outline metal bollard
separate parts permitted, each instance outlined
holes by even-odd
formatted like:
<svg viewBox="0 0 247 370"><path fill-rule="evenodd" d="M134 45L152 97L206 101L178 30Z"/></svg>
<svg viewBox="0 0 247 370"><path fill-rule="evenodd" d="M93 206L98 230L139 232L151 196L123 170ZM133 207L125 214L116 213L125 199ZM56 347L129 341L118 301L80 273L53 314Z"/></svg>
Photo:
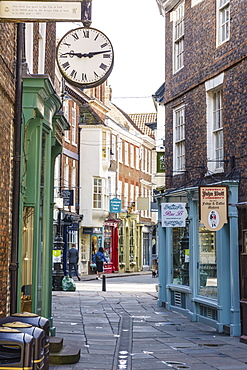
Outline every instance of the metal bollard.
<svg viewBox="0 0 247 370"><path fill-rule="evenodd" d="M102 275L102 291L106 291L106 279L105 275Z"/></svg>

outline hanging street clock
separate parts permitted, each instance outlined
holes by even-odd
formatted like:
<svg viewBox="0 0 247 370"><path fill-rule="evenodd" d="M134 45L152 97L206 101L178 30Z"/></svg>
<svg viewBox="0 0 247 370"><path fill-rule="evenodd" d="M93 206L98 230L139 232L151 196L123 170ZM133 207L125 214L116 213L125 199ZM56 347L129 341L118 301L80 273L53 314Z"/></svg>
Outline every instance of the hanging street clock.
<svg viewBox="0 0 247 370"><path fill-rule="evenodd" d="M103 83L109 76L112 70L114 62L114 53L112 45L110 41L105 34L95 28L87 27L82 27L68 31L62 38L57 45L56 58L61 75L72 85L82 88L88 88L95 87Z"/></svg>

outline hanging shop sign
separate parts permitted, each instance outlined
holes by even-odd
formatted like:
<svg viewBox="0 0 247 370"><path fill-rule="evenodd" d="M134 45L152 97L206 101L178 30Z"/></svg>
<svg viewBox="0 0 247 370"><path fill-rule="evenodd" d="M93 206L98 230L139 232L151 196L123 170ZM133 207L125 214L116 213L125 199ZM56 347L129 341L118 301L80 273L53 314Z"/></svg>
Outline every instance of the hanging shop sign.
<svg viewBox="0 0 247 370"><path fill-rule="evenodd" d="M165 153L164 151L162 152L157 152L157 173L164 173L165 171Z"/></svg>
<svg viewBox="0 0 247 370"><path fill-rule="evenodd" d="M185 227L186 225L186 216L187 212L185 207L187 203L162 203L161 205L162 223L162 227Z"/></svg>
<svg viewBox="0 0 247 370"><path fill-rule="evenodd" d="M121 204L122 204L121 200L115 197L116 198L111 199L110 202L110 213L121 213Z"/></svg>
<svg viewBox="0 0 247 370"><path fill-rule="evenodd" d="M208 230L214 231L218 231L222 228L224 224L228 222L228 186L199 186L199 208L200 220Z"/></svg>
<svg viewBox="0 0 247 370"><path fill-rule="evenodd" d="M74 204L74 192L73 190L65 189L63 190L62 190L63 204L65 206L73 206Z"/></svg>
<svg viewBox="0 0 247 370"><path fill-rule="evenodd" d="M8 1L0 1L0 21L13 22L44 22L57 21L55 22L64 21L81 21L85 24L91 25L91 0L73 1L11 1L13 0Z"/></svg>

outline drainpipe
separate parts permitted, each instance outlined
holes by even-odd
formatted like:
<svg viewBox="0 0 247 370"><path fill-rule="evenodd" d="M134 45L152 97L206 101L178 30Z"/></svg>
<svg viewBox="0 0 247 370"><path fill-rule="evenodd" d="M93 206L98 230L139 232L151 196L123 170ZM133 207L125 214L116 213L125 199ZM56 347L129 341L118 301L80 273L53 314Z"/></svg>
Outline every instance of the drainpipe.
<svg viewBox="0 0 247 370"><path fill-rule="evenodd" d="M11 246L10 269L10 314L17 312L17 289L18 273L17 275L18 267L18 248L19 244L18 240L19 234L19 215L20 193L20 168L21 146L21 134L22 112L22 52L24 23L17 23L17 37L16 64L15 104L14 123L14 142L13 165L13 192L12 215L12 242Z"/></svg>

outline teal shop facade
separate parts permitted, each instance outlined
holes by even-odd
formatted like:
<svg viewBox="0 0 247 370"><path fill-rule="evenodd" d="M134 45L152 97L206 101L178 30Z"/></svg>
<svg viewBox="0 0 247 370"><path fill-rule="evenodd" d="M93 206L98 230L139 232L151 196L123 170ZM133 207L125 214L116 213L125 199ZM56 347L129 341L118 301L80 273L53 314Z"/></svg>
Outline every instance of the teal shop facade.
<svg viewBox="0 0 247 370"><path fill-rule="evenodd" d="M224 332L233 336L239 336L241 331L240 314L239 279L238 225L238 224L238 181L225 181L209 185L228 185L228 222L218 231L209 231L199 221L199 208L198 187L186 188L164 192L159 191L155 196L159 207L158 235L159 267L159 282L158 305L177 311L188 317L193 321L198 321L214 327L219 332ZM161 220L161 203L186 203L187 216L185 227L162 227Z"/></svg>
<svg viewBox="0 0 247 370"><path fill-rule="evenodd" d="M30 75L23 79L22 126L20 191L19 224L19 245L18 258L19 264L18 275L17 306L18 312L28 311L36 313L51 320L52 278L53 218L54 198L54 170L55 158L62 150L62 140L63 130L68 129L68 124L61 111L61 102L54 89L48 75Z"/></svg>

